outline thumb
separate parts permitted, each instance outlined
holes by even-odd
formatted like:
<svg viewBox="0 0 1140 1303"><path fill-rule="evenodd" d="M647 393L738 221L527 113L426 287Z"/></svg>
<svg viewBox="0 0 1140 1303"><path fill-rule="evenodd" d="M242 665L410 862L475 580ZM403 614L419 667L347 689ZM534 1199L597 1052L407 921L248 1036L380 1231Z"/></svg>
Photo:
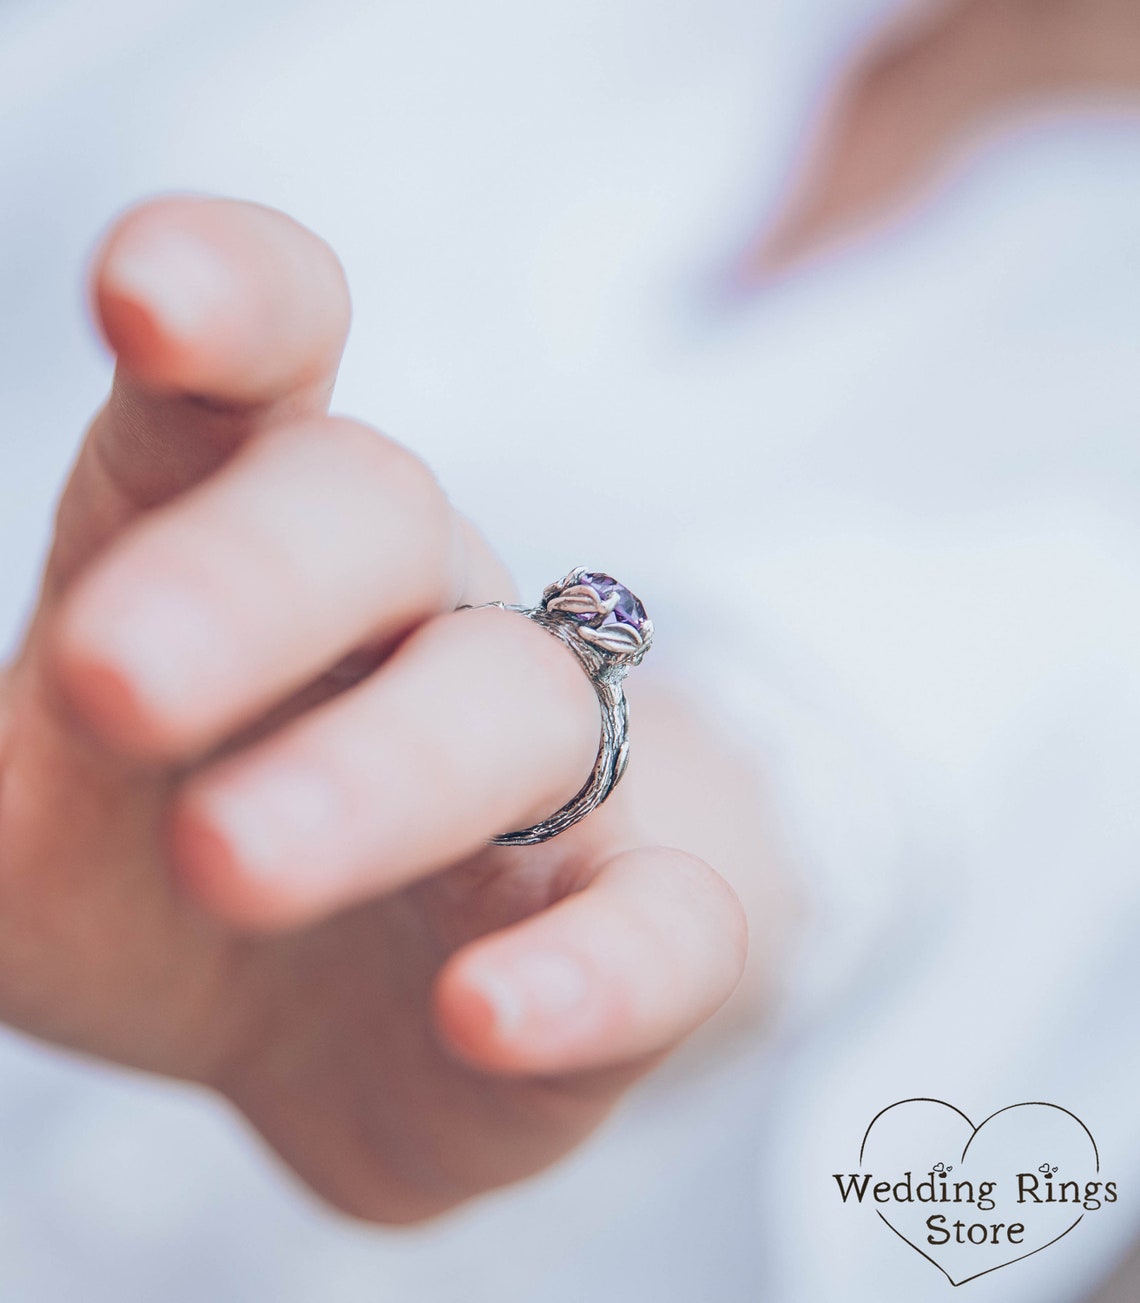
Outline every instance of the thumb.
<svg viewBox="0 0 1140 1303"><path fill-rule="evenodd" d="M466 945L452 955L437 978L434 994L435 1021L445 1042L458 1056L487 1071L520 1076L576 1073L616 1068L616 1080L624 1081L628 1064L645 1064L672 1047L724 1003L741 977L747 948L747 922L733 889L703 861L680 850L654 846L624 850L607 858L589 884L541 912Z"/></svg>

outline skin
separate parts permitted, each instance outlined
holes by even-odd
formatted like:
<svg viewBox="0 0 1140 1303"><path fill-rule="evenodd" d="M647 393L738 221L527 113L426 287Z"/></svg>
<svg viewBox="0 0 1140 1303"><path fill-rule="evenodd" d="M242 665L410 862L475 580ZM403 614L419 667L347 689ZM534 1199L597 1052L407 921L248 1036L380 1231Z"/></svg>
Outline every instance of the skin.
<svg viewBox="0 0 1140 1303"><path fill-rule="evenodd" d="M509 612L452 612L457 603L520 599L508 572L418 459L390 439L326 411L350 313L344 275L329 248L279 212L229 201L173 198L140 205L112 227L92 268L93 309L117 360L113 390L90 428L62 502L40 602L17 659L0 673L0 1016L29 1033L124 1064L201 1083L230 1099L319 1195L352 1214L383 1222L414 1222L547 1166L591 1133L629 1086L707 1019L690 1054L758 1025L795 932L797 906L772 855L776 841L756 763L687 691L642 666L630 681L636 757L613 799L572 831L538 849L488 849L488 836L541 818L576 792L597 748L597 705L580 669L554 639ZM871 40L838 82L784 210L748 250L741 275L756 284L900 209L1000 119L1073 103L1126 103L1140 84L1140 29L1130 0L950 0L912 10Z"/></svg>
<svg viewBox="0 0 1140 1303"><path fill-rule="evenodd" d="M93 309L117 360L112 392L90 427L62 500L38 609L0 691L0 1017L38 1036L128 1065L200 1083L228 1097L318 1195L358 1217L412 1223L545 1167L589 1135L628 1087L729 999L746 965L745 897L755 915L763 955L722 1024L730 1029L764 1004L792 912L767 850L772 841L756 776L691 699L643 668L632 677L635 759L612 800L569 832L537 848L490 848L489 836L536 821L572 797L592 765L598 742L598 703L578 663L554 637L510 611L454 611L456 604L520 599L508 572L415 456L388 437L325 411L349 320L349 298L338 260L318 238L277 211L226 200L171 197L138 206L113 225L92 268ZM736 879L741 896L705 861L708 855Z"/></svg>
<svg viewBox="0 0 1140 1303"><path fill-rule="evenodd" d="M870 35L826 93L822 109L780 211L750 247L740 268L743 281L760 284L829 249L844 245L911 210L1000 129L1047 117L1090 112L1134 113L1140 85L1140 8L1131 0L918 0Z"/></svg>

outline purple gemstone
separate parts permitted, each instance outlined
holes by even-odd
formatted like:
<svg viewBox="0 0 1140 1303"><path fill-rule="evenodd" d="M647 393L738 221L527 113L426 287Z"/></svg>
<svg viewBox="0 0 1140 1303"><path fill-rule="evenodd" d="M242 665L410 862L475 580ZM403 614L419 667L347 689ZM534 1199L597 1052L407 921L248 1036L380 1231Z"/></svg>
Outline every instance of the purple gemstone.
<svg viewBox="0 0 1140 1303"><path fill-rule="evenodd" d="M588 572L579 576L577 582L591 586L604 601L616 591L618 595L618 600L612 612L603 619L602 624L625 623L639 630L646 617L646 613L640 601L631 591L608 575L598 572ZM594 617L583 614L577 618L585 621Z"/></svg>

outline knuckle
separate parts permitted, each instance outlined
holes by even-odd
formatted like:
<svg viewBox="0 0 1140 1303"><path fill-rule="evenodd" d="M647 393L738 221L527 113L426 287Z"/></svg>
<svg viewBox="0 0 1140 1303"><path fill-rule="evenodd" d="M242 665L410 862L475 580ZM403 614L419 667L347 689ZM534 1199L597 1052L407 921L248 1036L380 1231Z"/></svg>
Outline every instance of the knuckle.
<svg viewBox="0 0 1140 1303"><path fill-rule="evenodd" d="M376 479L393 499L407 503L419 516L425 512L432 518L444 519L450 511L450 506L436 475L424 461L405 446L371 426L348 417L330 416L323 421L322 437L325 443L352 460L359 471Z"/></svg>
<svg viewBox="0 0 1140 1303"><path fill-rule="evenodd" d="M327 416L279 428L264 437L261 442L284 447L289 453L290 471L311 472L315 483L328 478L330 467L338 478L348 473L353 481L366 485L377 501L399 512L399 517L415 523L417 537L429 542L434 537L449 539L458 532L450 503L433 471L411 450L363 422L344 416Z"/></svg>

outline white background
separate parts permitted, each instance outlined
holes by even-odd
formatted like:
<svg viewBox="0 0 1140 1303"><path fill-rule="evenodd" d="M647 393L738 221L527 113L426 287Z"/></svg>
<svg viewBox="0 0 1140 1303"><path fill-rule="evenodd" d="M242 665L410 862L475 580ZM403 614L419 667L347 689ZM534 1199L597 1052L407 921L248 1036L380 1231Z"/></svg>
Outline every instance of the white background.
<svg viewBox="0 0 1140 1303"><path fill-rule="evenodd" d="M783 1036L742 1046L733 1059L650 1082L594 1144L559 1171L417 1233L371 1231L316 1210L227 1112L194 1093L0 1038L0 1295L15 1299L534 1300L620 1299L625 1303L943 1299L947 1283L891 1236L839 1206L830 1172L849 1170L868 1119L892 1099L934 1093L978 1118L1025 1097L1054 1100L1084 1117L1121 1185L1121 1203L1042 1256L969 1286L976 1301L1073 1299L1140 1223L1138 1076L1140 680L1140 386L1136 385L1140 139L1130 124L1086 117L1002 135L915 221L785 284L748 298L727 293L724 275L745 234L778 194L804 117L847 46L884 5L823 0L577 0L304 5L11 0L0 12L0 624L14 641L31 590L57 486L110 373L84 313L83 273L97 234L127 202L168 187L234 194L283 207L328 238L347 265L356 319L335 403L416 447L534 590L575 563L600 566L628 580L656 617L661 657L705 674L770 760L799 868L815 886L819 920ZM723 660L708 645L727 628L737 643Z"/></svg>

